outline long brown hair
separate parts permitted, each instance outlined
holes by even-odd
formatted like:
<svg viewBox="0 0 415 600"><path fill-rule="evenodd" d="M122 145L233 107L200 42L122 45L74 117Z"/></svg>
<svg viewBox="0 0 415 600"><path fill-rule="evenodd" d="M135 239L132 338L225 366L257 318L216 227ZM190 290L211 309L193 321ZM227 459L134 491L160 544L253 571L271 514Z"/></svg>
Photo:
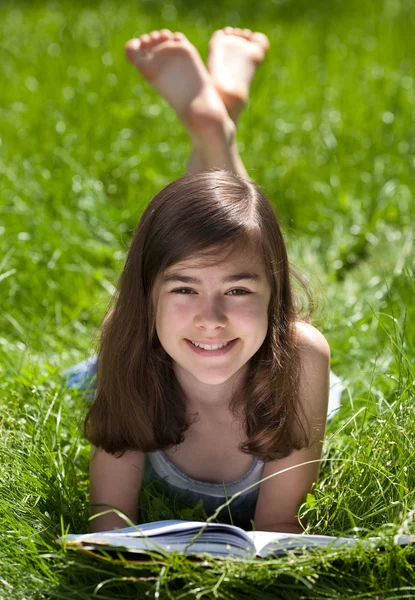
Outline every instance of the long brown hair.
<svg viewBox="0 0 415 600"><path fill-rule="evenodd" d="M166 449L182 442L189 424L184 395L175 377L171 358L160 344L155 327L155 301L159 282L165 269L195 254L229 251L253 242L259 245L271 287L271 296L268 312L268 331L263 344L250 360L243 394L234 395L230 405L231 410L244 416L246 438L240 449L265 461L287 456L291 451L308 445L308 437L299 401L299 363L295 327L297 315L290 279L290 270L284 240L271 204L256 184L225 171L213 170L187 175L171 183L154 197L144 212L133 237L118 289L102 329L99 354L96 398L85 419L84 434L90 442L112 454L121 454L127 450L152 451Z"/></svg>

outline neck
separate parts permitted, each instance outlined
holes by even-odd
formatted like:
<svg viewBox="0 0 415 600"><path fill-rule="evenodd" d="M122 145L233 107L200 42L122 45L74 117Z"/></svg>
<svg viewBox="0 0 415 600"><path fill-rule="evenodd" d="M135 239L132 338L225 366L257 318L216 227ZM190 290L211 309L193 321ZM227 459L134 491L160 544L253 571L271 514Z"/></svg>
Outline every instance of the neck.
<svg viewBox="0 0 415 600"><path fill-rule="evenodd" d="M247 374L248 366L246 365L225 382L213 385L201 382L183 370L178 369L175 364L174 371L178 382L186 397L186 402L189 412L201 411L208 414L212 411L216 415L228 413L230 404L233 394L241 390Z"/></svg>

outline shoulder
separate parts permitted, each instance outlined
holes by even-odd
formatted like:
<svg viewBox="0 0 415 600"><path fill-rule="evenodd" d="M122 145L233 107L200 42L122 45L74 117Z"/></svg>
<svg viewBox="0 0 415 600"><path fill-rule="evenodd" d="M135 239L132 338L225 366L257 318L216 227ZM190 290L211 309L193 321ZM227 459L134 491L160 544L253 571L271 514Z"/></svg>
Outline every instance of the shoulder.
<svg viewBox="0 0 415 600"><path fill-rule="evenodd" d="M324 424L326 419L329 393L330 367L330 347L324 336L314 327L307 323L298 321L296 325L297 337L297 344L299 352L300 368L300 402L306 417L311 427L312 434L311 438L319 438L324 430Z"/></svg>
<svg viewBox="0 0 415 600"><path fill-rule="evenodd" d="M296 321L295 326L297 339L297 343L300 354L300 356L309 360L312 359L323 361L330 361L330 347L326 339L320 331L310 324L302 321Z"/></svg>

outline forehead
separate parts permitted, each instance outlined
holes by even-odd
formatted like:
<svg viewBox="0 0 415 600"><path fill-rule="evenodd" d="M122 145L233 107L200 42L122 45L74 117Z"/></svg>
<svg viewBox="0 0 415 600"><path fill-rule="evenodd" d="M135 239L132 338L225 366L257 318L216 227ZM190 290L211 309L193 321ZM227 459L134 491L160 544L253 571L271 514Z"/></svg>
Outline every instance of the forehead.
<svg viewBox="0 0 415 600"><path fill-rule="evenodd" d="M164 273L164 281L170 275L186 273L191 276L209 277L220 278L229 281L236 281L243 278L261 281L267 280L267 277L264 262L260 253L247 248L237 252L218 254L207 253L195 254L167 268ZM241 276L246 274L246 278Z"/></svg>
<svg viewBox="0 0 415 600"><path fill-rule="evenodd" d="M171 266L166 269L166 274L175 271L183 270L202 269L216 270L230 272L236 271L241 269L255 271L261 274L265 274L265 267L263 258L258 248L250 247L246 247L231 252L211 253L206 252L195 254Z"/></svg>

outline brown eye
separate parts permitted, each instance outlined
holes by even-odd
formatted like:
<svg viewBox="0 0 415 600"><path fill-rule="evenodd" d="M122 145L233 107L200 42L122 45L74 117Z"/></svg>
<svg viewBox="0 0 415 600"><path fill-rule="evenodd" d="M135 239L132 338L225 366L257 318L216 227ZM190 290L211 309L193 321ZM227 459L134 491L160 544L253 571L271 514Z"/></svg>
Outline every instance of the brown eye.
<svg viewBox="0 0 415 600"><path fill-rule="evenodd" d="M171 293L176 293L184 295L186 295L189 293L193 292L193 290L189 288L179 288L171 291L173 292Z"/></svg>
<svg viewBox="0 0 415 600"><path fill-rule="evenodd" d="M228 293L232 295L246 295L252 293L246 290L240 289L233 289L235 290L230 290ZM230 293L232 292L239 292L236 294Z"/></svg>

